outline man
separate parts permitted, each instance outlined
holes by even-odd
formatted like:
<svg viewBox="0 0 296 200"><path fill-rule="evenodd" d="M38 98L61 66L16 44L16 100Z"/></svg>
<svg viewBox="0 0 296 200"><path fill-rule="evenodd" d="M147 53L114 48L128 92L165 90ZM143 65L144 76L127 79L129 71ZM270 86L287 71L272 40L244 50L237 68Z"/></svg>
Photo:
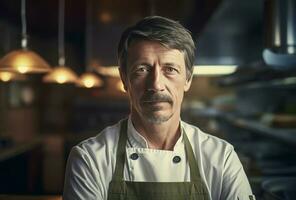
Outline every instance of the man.
<svg viewBox="0 0 296 200"><path fill-rule="evenodd" d="M118 49L120 75L129 98L131 110L129 117L104 130L97 136L84 141L72 149L67 165L64 192L64 200L88 199L109 200L113 199L152 200L223 199L239 200L253 199L250 187L242 166L232 146L226 142L213 136L204 133L196 127L181 121L180 114L184 92L188 91L191 86L195 45L188 31L177 22L163 17L153 16L145 18L125 31L121 38Z"/></svg>

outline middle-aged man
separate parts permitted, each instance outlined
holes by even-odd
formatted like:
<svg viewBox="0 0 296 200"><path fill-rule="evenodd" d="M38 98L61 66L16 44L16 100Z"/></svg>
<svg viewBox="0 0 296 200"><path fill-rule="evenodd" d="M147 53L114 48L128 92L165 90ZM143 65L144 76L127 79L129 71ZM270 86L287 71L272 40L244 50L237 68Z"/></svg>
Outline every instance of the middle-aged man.
<svg viewBox="0 0 296 200"><path fill-rule="evenodd" d="M182 121L180 117L181 108L184 92L188 91L191 86L195 46L190 34L184 27L177 22L163 17L151 16L143 19L135 25L130 27L123 33L118 48L120 75L129 98L131 110L129 116L116 124L105 129L99 134L80 143L72 149L67 165L64 192L64 200L75 200L79 199L92 200L110 200L114 199L141 200L197 200L201 199L226 200L245 200L254 199L246 176L242 166L232 146L225 141L205 133L196 127Z"/></svg>

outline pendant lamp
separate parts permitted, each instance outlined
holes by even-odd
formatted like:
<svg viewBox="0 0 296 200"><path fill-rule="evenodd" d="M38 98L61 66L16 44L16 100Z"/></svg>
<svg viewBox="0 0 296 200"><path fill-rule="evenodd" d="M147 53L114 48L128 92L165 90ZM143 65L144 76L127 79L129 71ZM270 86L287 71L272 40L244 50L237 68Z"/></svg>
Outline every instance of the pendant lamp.
<svg viewBox="0 0 296 200"><path fill-rule="evenodd" d="M16 50L13 51L4 56L0 61L0 71L4 71L22 73L22 74L29 73L45 73L50 71L51 69L49 64L35 52L31 51L27 48L27 41L26 20L26 12L25 14L26 8L26 2L27 1L23 0L21 2L21 8L22 30L22 38L21 43L22 49Z"/></svg>
<svg viewBox="0 0 296 200"><path fill-rule="evenodd" d="M78 77L75 72L65 65L65 60L64 39L64 18L65 4L65 0L59 0L59 9L58 38L58 54L59 52L58 66L53 69L50 73L43 77L43 81L47 83L56 83L61 84L72 83L76 83L78 79Z"/></svg>
<svg viewBox="0 0 296 200"><path fill-rule="evenodd" d="M78 87L92 88L97 87L101 87L103 85L103 81L99 78L94 73L86 72L87 73L83 73L80 77L77 84Z"/></svg>
<svg viewBox="0 0 296 200"><path fill-rule="evenodd" d="M92 40L92 32L91 28L92 24L91 25L92 13L92 7L91 2L93 1L86 1L87 5L86 6L86 22L85 41L86 57L85 55L86 72L80 76L79 80L77 81L77 85L78 87L91 88L95 88L100 87L103 85L103 81L95 74L91 72L90 73L91 69L90 59L92 56L92 46L91 48Z"/></svg>

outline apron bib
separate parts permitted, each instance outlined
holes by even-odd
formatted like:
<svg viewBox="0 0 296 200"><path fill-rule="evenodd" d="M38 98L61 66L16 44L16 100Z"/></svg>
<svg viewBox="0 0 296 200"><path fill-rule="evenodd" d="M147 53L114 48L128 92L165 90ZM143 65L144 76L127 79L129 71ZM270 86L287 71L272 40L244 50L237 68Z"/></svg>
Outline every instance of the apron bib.
<svg viewBox="0 0 296 200"><path fill-rule="evenodd" d="M124 181L123 176L124 166L126 154L127 128L127 120L125 120L121 123L121 127L117 151L115 171L111 181L109 185L108 194L108 200L209 200L210 198L206 187L200 175L198 166L196 161L194 155L191 145L185 133L183 134L185 150L188 159L190 170L191 182L142 182Z"/></svg>

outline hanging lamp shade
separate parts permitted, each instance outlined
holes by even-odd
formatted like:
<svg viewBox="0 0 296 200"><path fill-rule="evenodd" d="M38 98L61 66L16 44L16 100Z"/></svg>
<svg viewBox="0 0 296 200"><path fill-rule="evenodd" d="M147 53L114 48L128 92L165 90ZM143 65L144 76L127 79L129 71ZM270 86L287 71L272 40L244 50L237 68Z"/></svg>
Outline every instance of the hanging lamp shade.
<svg viewBox="0 0 296 200"><path fill-rule="evenodd" d="M103 84L103 82L101 78L96 75L96 74L91 72L91 66L89 62L91 57L91 42L92 44L91 37L91 18L92 14L91 12L93 5L92 7L91 1L86 1L86 12L85 40L85 49L86 55L85 53L86 72L81 75L76 85L79 87L88 88L97 88L102 86Z"/></svg>
<svg viewBox="0 0 296 200"><path fill-rule="evenodd" d="M51 69L50 65L42 58L36 53L32 51L25 49L21 49L19 50L15 50L9 53L3 57L0 61L0 71L4 71L22 73L22 74L29 73L46 73L50 71Z"/></svg>
<svg viewBox="0 0 296 200"><path fill-rule="evenodd" d="M101 87L103 84L103 82L99 77L92 73L88 72L83 74L82 74L79 79L77 83L77 85L78 87L93 88Z"/></svg>
<svg viewBox="0 0 296 200"><path fill-rule="evenodd" d="M56 83L61 84L72 83L76 83L78 79L78 77L75 72L68 67L64 66L56 66L58 67L54 67L54 69L48 74L43 77L43 81L47 83Z"/></svg>
<svg viewBox="0 0 296 200"><path fill-rule="evenodd" d="M64 18L65 4L65 0L59 0L59 4L58 27L58 54L59 52L58 66L53 68L53 69L50 73L43 77L43 81L47 83L67 84L72 83L76 83L78 79L78 77L75 72L65 65L65 58L64 37Z"/></svg>
<svg viewBox="0 0 296 200"><path fill-rule="evenodd" d="M49 64L37 54L35 52L28 50L27 45L28 41L27 40L26 16L26 0L21 0L21 12L22 32L22 36L21 45L22 49L16 50L13 51L4 56L0 61L0 71L4 71L22 73L22 74L29 73L45 73L50 71L51 69Z"/></svg>

